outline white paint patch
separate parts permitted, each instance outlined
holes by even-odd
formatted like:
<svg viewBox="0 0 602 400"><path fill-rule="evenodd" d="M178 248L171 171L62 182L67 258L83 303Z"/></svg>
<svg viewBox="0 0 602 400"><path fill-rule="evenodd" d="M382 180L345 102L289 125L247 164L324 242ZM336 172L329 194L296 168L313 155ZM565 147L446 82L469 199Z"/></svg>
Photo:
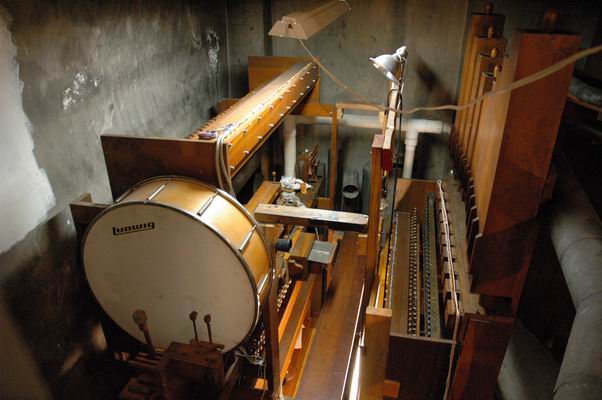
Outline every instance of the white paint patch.
<svg viewBox="0 0 602 400"><path fill-rule="evenodd" d="M105 112L103 126L100 134L104 134L108 132L112 128L113 124L114 108L111 103L111 105Z"/></svg>
<svg viewBox="0 0 602 400"><path fill-rule="evenodd" d="M219 38L216 32L212 28L208 28L205 34L205 38L208 50L209 70L209 76L212 82L212 85L210 89L210 95L214 98L218 97L219 89L218 83L219 71L219 53L220 49L219 42Z"/></svg>
<svg viewBox="0 0 602 400"><path fill-rule="evenodd" d="M214 73L217 71L219 60L219 53L220 49L219 42L219 38L217 34L213 29L210 28L206 30L206 40L208 48L208 52L209 64Z"/></svg>
<svg viewBox="0 0 602 400"><path fill-rule="evenodd" d="M63 91L63 97L62 102L64 111L67 111L75 105L83 101L98 92L101 80L100 76L93 75L85 71L83 72L77 72L71 85Z"/></svg>
<svg viewBox="0 0 602 400"><path fill-rule="evenodd" d="M202 48L202 36L200 37L194 32L192 32L192 44L194 49L197 50L201 50Z"/></svg>
<svg viewBox="0 0 602 400"><path fill-rule="evenodd" d="M8 15L0 9L0 109L2 113L0 120L0 180L1 184L0 209L0 220L2 224L0 231L0 253L4 252L17 242L24 238L26 234L42 222L55 203L55 198L45 171L39 167L33 153L34 145L31 134L31 125L22 107L22 98L23 84L19 79L19 67L16 61L16 49L8 26L10 22Z"/></svg>

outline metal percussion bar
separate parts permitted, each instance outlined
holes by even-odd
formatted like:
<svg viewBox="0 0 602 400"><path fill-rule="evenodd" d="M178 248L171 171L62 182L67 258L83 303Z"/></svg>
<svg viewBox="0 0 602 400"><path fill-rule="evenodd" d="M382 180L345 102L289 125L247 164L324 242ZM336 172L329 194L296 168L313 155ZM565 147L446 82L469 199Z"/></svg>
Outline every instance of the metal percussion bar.
<svg viewBox="0 0 602 400"><path fill-rule="evenodd" d="M166 187L169 182L170 181L168 181L155 190L155 191L145 200L150 201L157 195Z"/></svg>
<svg viewBox="0 0 602 400"><path fill-rule="evenodd" d="M243 241L239 247L238 250L242 253L248 245L252 236L256 229L256 228L255 224L247 234Z"/></svg>
<svg viewBox="0 0 602 400"><path fill-rule="evenodd" d="M207 201L201 208L197 213L198 216L201 216L211 205L216 196L217 196L218 192L215 192Z"/></svg>

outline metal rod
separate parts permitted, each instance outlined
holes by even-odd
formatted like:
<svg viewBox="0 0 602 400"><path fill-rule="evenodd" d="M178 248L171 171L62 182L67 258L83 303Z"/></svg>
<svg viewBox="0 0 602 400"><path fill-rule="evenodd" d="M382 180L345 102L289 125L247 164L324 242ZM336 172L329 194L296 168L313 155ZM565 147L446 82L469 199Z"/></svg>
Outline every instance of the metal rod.
<svg viewBox="0 0 602 400"><path fill-rule="evenodd" d="M145 200L150 201L157 195L166 187L169 182L169 181L165 183L153 192L153 193Z"/></svg>
<svg viewBox="0 0 602 400"><path fill-rule="evenodd" d="M253 234L256 228L255 224L247 234L240 246L238 250L242 253L248 245Z"/></svg>
<svg viewBox="0 0 602 400"><path fill-rule="evenodd" d="M211 205L218 193L216 191L207 201L201 208L197 213L198 216L201 216Z"/></svg>

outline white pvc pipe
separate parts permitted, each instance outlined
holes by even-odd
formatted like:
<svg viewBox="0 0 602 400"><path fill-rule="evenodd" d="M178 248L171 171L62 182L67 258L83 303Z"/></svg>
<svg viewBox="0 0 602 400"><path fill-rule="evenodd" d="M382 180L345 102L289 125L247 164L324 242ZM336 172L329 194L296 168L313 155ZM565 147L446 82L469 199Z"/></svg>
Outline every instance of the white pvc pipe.
<svg viewBox="0 0 602 400"><path fill-rule="evenodd" d="M296 150L296 117L292 116L287 116L284 120L283 124L284 152L284 176L295 177Z"/></svg>
<svg viewBox="0 0 602 400"><path fill-rule="evenodd" d="M403 178L408 179L412 178L413 165L414 161L415 151L418 141L419 132L417 128L414 124L410 124L406 132L404 141L405 147L405 151L403 171Z"/></svg>
<svg viewBox="0 0 602 400"><path fill-rule="evenodd" d="M418 137L420 133L425 133L438 134L450 132L450 125L438 120L416 119L402 121L401 131L405 131L405 151L403 173L403 178L410 179L412 176L413 165L415 156L415 151L418 141ZM342 126L367 129L375 129L379 130L383 128L383 123L377 117L368 115L345 114L342 118L338 120L338 125ZM289 116L285 121L285 172L286 170L286 133L291 131L286 127L287 120L294 120L296 124L312 125L316 124L327 125L331 125L332 121L332 117L293 116ZM294 160L293 162L293 173L294 171Z"/></svg>

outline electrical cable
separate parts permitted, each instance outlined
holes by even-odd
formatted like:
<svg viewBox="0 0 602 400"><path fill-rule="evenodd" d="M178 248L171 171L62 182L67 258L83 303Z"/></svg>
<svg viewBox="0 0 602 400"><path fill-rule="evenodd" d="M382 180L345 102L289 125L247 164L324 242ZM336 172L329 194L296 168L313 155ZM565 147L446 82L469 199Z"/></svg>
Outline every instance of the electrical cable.
<svg viewBox="0 0 602 400"><path fill-rule="evenodd" d="M486 93L478 97L467 103L460 105L449 104L445 105L428 107L426 106L413 108L405 110L404 109L396 110L391 107L382 106L371 102L363 95L347 85L338 78L316 58L306 46L302 39L298 39L301 45L317 65L339 86L344 90L360 100L363 104L382 111L391 111L400 114L408 115L413 114L419 111L435 111L446 110L461 111L481 102L486 98L514 90L546 77L568 66L581 59L602 51L602 44L576 53L552 65L530 75L513 82L508 85Z"/></svg>
<svg viewBox="0 0 602 400"><path fill-rule="evenodd" d="M225 135L217 135L216 144L215 163L217 175L218 183L219 187L235 197L235 193L233 189L231 177L228 171L224 156L224 152L223 150Z"/></svg>

